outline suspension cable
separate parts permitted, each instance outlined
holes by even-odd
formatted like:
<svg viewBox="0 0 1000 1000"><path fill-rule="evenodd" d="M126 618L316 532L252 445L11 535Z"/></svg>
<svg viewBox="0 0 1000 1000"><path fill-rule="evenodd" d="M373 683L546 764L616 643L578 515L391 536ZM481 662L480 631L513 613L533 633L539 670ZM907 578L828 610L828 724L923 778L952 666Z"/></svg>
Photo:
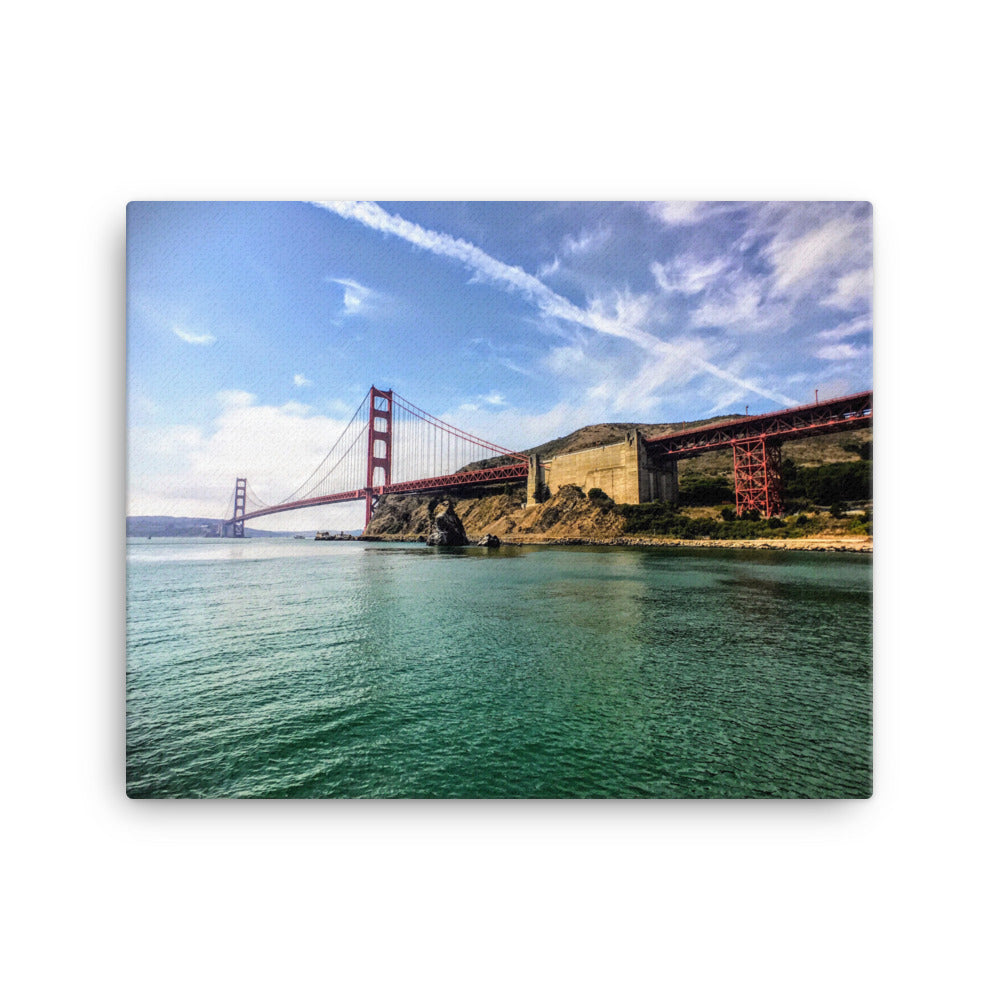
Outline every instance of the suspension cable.
<svg viewBox="0 0 1000 1000"><path fill-rule="evenodd" d="M315 468L297 488L276 506L279 506L289 501L299 493L320 469L334 452L346 434L352 424L368 401L368 395L366 395L351 418L350 418L340 436L328 452Z"/></svg>
<svg viewBox="0 0 1000 1000"><path fill-rule="evenodd" d="M393 399L395 404L402 404L401 408L413 415L435 426L447 431L452 435L466 441L489 449L500 455L507 455L527 461L527 456L487 441L453 426L421 409L398 394L394 394Z"/></svg>
<svg viewBox="0 0 1000 1000"><path fill-rule="evenodd" d="M346 448L337 461L330 468L322 479L315 485L314 490L318 490L321 484L327 481L345 459L349 457L358 441L367 430L367 424L363 424L351 444Z"/></svg>

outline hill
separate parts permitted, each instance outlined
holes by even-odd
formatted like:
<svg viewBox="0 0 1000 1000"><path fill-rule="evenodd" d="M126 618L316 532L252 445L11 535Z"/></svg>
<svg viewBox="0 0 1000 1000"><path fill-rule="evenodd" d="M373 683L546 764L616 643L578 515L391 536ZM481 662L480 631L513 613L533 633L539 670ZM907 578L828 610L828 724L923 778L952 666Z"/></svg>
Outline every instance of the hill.
<svg viewBox="0 0 1000 1000"><path fill-rule="evenodd" d="M218 537L221 519L160 516L126 516L126 537ZM269 531L245 527L246 537L289 537L295 533L286 531Z"/></svg>

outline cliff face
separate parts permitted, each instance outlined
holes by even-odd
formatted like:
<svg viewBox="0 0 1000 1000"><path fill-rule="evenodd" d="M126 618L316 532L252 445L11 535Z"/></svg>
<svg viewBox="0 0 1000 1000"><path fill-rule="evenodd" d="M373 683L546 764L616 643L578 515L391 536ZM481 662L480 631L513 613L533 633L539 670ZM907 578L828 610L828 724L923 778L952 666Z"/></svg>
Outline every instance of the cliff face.
<svg viewBox="0 0 1000 1000"><path fill-rule="evenodd" d="M580 490L573 487L563 487L546 502L522 509L523 500L517 496L497 495L473 499L453 500L455 512L461 520L469 537L476 538L489 534L496 535L503 541L530 543L533 539L584 538L599 540L615 538L623 533L624 522L620 515L604 510L586 498ZM431 506L435 501L427 498L388 496L380 503L363 537L391 538L397 540L425 541L431 529Z"/></svg>

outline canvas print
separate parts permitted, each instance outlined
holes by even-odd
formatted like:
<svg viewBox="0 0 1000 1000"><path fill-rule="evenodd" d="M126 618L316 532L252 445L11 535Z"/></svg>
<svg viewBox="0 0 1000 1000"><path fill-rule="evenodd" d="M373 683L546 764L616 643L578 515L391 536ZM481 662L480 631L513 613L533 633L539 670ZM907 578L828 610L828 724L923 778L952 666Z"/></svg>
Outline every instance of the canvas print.
<svg viewBox="0 0 1000 1000"><path fill-rule="evenodd" d="M868 202L146 202L127 205L126 792L131 798L656 799L866 798L872 794L872 664L873 440L872 207Z"/></svg>

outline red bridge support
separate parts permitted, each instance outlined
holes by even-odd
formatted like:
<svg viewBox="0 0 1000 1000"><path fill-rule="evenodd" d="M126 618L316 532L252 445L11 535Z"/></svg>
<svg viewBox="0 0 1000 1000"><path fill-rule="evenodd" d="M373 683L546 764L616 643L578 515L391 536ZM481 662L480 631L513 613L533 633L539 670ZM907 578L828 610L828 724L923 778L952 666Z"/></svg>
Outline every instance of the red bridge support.
<svg viewBox="0 0 1000 1000"><path fill-rule="evenodd" d="M733 442L734 474L734 484L737 517L756 509L766 518L780 515L783 509L781 485L781 442L772 442L765 436Z"/></svg>
<svg viewBox="0 0 1000 1000"><path fill-rule="evenodd" d="M367 527L377 503L376 486L388 486L391 482L392 450L392 391L377 390L374 386L370 388L369 401L369 418L367 468L365 491L365 526ZM380 482L376 482L376 469L383 472Z"/></svg>
<svg viewBox="0 0 1000 1000"><path fill-rule="evenodd" d="M233 523L233 538L241 538L245 537L245 528L244 519L246 503L246 478L237 478L234 496Z"/></svg>

